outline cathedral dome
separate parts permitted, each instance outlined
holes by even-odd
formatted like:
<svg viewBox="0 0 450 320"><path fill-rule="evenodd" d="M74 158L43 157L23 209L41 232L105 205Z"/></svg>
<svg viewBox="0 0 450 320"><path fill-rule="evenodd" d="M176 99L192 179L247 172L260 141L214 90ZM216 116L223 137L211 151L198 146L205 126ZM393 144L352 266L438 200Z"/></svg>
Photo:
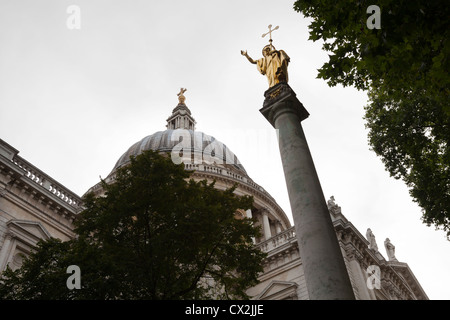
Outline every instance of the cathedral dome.
<svg viewBox="0 0 450 320"><path fill-rule="evenodd" d="M223 143L211 136L199 131L195 131L195 126L196 122L185 102L184 92L187 90L182 87L178 96L179 102L177 106L173 109L172 114L168 117L165 131L159 131L142 139L134 144L119 158L110 174L111 175L119 168L129 163L131 156L136 156L147 150L151 150L161 152L171 153L172 160L176 163L184 162L186 164L198 165L202 164L206 165L221 166L231 169L240 175L247 177L246 171L236 156Z"/></svg>
<svg viewBox="0 0 450 320"><path fill-rule="evenodd" d="M223 143L211 136L199 131L178 128L176 129L168 129L164 131L159 131L142 139L131 146L119 159L116 163L112 171L113 172L117 169L129 163L131 156L136 156L147 150L152 150L162 152L172 152L181 156L190 163L193 160L208 164L224 164L233 167L242 175L247 176L246 171L234 153Z"/></svg>
<svg viewBox="0 0 450 320"><path fill-rule="evenodd" d="M179 104L173 109L172 113L167 119L166 130L156 132L141 139L133 144L120 156L109 175L103 180L107 183L113 182L118 169L127 166L131 161L130 157L135 157L147 150L151 150L167 154L177 164L184 163L185 169L192 172L191 178L197 181L206 180L210 182L214 181L214 188L225 190L235 186L234 193L239 196L252 196L254 200L253 207L249 212L240 213L245 216L254 217L260 225L264 225L265 231L264 238L269 239L270 229L274 234L291 228L290 222L283 210L269 193L251 179L235 154L224 144L212 136L195 129L196 122L189 109L184 103L185 99L183 94L186 90L182 89L179 95ZM97 196L103 194L104 190L101 181L88 190L86 194L92 192ZM262 238L256 240L262 242Z"/></svg>

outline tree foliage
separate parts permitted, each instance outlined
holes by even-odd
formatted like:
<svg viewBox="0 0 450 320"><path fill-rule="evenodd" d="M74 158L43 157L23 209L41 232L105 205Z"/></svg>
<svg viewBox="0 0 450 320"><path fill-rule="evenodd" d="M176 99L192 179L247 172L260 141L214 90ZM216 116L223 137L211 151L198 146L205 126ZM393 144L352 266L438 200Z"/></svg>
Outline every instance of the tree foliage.
<svg viewBox="0 0 450 320"><path fill-rule="evenodd" d="M343 1L319 0L297 0L293 8L312 20L309 26L311 41L322 40L324 50L329 51L329 59L318 71L318 77L326 80L330 86L341 85L368 91L369 103L365 108L365 117L370 146L382 160L392 177L405 180L413 198L422 209L424 223L441 228L450 236L450 108L448 100L449 86L449 16L450 10L447 1L418 1L379 0L375 3L363 0ZM381 29L370 29L366 23L372 12L367 13L367 8L373 4L379 5Z"/></svg>
<svg viewBox="0 0 450 320"><path fill-rule="evenodd" d="M239 197L234 194L235 187L224 190L215 189L214 183L190 180L190 172L184 170L183 165L176 165L168 158L149 150L131 159L131 165L118 169L113 183L102 182L104 195L99 197L89 194L84 199L84 210L75 222L76 239L65 242L53 239L41 242L35 252L26 260L21 268L15 271L7 270L0 279L0 298L16 299L208 299L247 298L245 290L257 283L257 276L262 270L262 260L266 255L253 246L252 238L259 236L259 229L253 226L251 219L236 216L237 209L251 209L253 198L246 196ZM69 290L66 286L67 275L66 268L70 265L77 265L81 270L81 289Z"/></svg>

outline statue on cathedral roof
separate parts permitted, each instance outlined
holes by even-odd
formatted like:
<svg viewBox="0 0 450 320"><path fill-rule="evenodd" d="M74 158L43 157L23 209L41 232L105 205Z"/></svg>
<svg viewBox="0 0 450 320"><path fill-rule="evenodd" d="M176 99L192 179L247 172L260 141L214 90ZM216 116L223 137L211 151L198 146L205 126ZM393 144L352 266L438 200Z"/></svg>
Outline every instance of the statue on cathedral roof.
<svg viewBox="0 0 450 320"><path fill-rule="evenodd" d="M386 251L386 252L388 256L389 261L398 261L395 256L395 246L391 243L389 238L386 238L385 242L384 243Z"/></svg>
<svg viewBox="0 0 450 320"><path fill-rule="evenodd" d="M288 70L287 70L290 59L286 52L282 50L276 50L274 46L272 45L271 32L278 29L278 26L271 30L272 25L269 25L269 32L263 35L263 37L268 34L270 34L270 44L265 46L262 50L263 57L257 60L253 60L248 54L247 51L241 50L241 54L247 58L250 63L257 65L257 69L261 74L266 75L269 83L269 87L272 87L277 84L281 82L288 82Z"/></svg>
<svg viewBox="0 0 450 320"><path fill-rule="evenodd" d="M184 92L188 91L187 90L186 88L181 88L179 94L178 92L177 96L178 94L179 104L186 104L184 103L186 98L185 99Z"/></svg>
<svg viewBox="0 0 450 320"><path fill-rule="evenodd" d="M329 212L335 215L341 214L341 207L336 204L334 196L331 196L329 200L327 201L327 205Z"/></svg>
<svg viewBox="0 0 450 320"><path fill-rule="evenodd" d="M366 233L366 237L369 242L369 249L371 249L375 251L373 252L378 252L378 247L376 241L375 236L370 228L368 228Z"/></svg>

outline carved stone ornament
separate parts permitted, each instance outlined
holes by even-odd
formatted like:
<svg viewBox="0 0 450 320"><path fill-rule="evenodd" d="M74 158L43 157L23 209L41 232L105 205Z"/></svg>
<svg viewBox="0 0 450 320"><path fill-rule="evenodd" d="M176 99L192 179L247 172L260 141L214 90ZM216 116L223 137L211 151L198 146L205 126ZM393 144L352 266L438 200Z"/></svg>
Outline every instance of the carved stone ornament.
<svg viewBox="0 0 450 320"><path fill-rule="evenodd" d="M345 250L347 256L350 261L355 260L362 264L363 260L363 257L359 251L355 248L352 246L348 247Z"/></svg>

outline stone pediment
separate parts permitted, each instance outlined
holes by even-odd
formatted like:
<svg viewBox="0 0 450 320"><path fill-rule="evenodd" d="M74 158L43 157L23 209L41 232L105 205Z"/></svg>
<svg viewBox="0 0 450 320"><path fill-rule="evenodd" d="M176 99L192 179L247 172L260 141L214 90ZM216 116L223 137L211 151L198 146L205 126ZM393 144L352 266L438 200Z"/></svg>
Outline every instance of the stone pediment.
<svg viewBox="0 0 450 320"><path fill-rule="evenodd" d="M10 220L7 224L9 231L13 233L13 234L22 238L30 238L36 242L40 239L49 239L51 236L47 230L43 227L41 223L33 221L19 220Z"/></svg>
<svg viewBox="0 0 450 320"><path fill-rule="evenodd" d="M297 290L298 284L294 282L280 281L274 280L266 287L256 299L259 300L280 300L284 299L291 298L297 299Z"/></svg>
<svg viewBox="0 0 450 320"><path fill-rule="evenodd" d="M391 261L387 264L392 267L399 275L412 292L413 292L417 299L422 300L427 300L429 299L425 292L409 267L407 263L399 262L393 262Z"/></svg>

